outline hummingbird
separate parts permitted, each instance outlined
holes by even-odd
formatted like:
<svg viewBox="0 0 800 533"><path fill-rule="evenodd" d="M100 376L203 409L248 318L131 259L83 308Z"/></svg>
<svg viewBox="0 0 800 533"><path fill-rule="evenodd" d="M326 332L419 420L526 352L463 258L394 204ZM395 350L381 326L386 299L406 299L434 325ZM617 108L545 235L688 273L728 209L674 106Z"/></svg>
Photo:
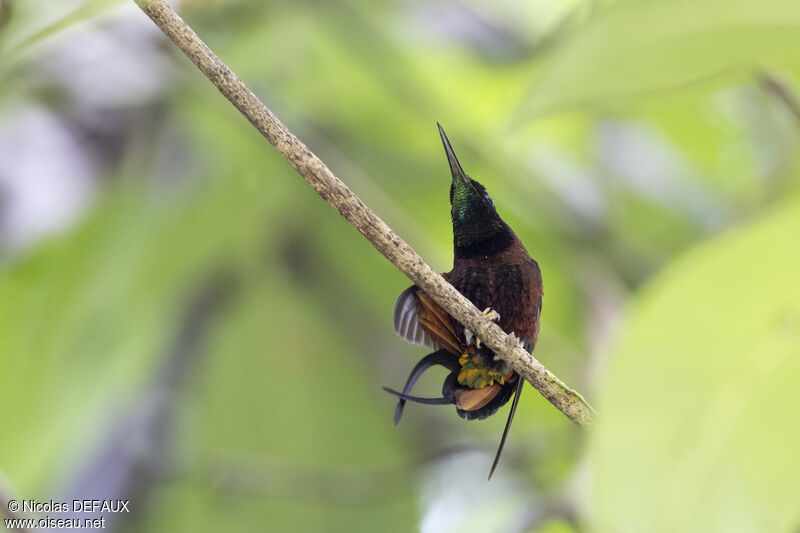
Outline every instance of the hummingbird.
<svg viewBox="0 0 800 533"><path fill-rule="evenodd" d="M543 292L541 270L512 229L502 220L484 186L465 173L442 126L437 124L452 176L450 195L454 248L453 269L441 275L508 334L514 335L522 347L530 353L534 349L539 331ZM399 397L394 416L395 425L399 424L406 402L440 405L454 404L458 415L468 420L484 419L494 414L513 397L505 427L489 475L490 480L498 464L519 400L524 380L467 329L445 311L415 284L400 294L395 304L393 318L395 331L406 340L435 350L417 363L408 378L402 392L384 387L387 392ZM443 366L450 372L444 380L441 398L422 398L410 394L415 383L424 372L434 366Z"/></svg>

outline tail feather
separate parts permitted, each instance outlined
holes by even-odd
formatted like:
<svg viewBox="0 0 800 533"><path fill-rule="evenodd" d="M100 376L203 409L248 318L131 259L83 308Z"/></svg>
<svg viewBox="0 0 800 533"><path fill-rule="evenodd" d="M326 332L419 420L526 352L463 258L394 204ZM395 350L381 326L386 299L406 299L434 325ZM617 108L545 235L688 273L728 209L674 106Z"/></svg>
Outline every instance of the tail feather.
<svg viewBox="0 0 800 533"><path fill-rule="evenodd" d="M499 462L500 457L502 453L507 436L515 414L523 386L525 381L522 376L518 376L518 382L514 397L506 423L497 452L489 473L488 479L490 480Z"/></svg>

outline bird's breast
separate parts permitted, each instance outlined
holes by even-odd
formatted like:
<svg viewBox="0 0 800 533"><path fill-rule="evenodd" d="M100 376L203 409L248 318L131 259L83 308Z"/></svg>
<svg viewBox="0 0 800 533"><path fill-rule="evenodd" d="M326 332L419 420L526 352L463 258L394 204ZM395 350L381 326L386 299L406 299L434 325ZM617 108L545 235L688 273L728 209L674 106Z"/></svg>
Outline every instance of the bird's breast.
<svg viewBox="0 0 800 533"><path fill-rule="evenodd" d="M541 305L541 276L538 265L531 259L511 262L490 258L480 257L456 263L447 277L451 284L481 310L490 307L500 315L499 326L507 333L514 333L521 338L535 339L538 328L538 318ZM457 331L460 335L464 328L456 323Z"/></svg>

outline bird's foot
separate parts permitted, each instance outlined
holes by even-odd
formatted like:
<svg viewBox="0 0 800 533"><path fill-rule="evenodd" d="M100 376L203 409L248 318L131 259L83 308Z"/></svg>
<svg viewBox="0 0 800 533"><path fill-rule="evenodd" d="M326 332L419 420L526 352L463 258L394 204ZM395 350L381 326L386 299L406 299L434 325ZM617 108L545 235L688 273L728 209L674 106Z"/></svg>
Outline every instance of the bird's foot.
<svg viewBox="0 0 800 533"><path fill-rule="evenodd" d="M465 327L464 330L464 334L465 340L468 346L473 344L474 335L471 330Z"/></svg>
<svg viewBox="0 0 800 533"><path fill-rule="evenodd" d="M497 322L500 320L500 314L498 313L490 307L488 307L483 310L483 314L492 321Z"/></svg>
<svg viewBox="0 0 800 533"><path fill-rule="evenodd" d="M508 335L512 338L512 339L516 341L519 346L524 349L526 349L525 346L525 341L522 339L518 338L514 332L513 332Z"/></svg>
<svg viewBox="0 0 800 533"><path fill-rule="evenodd" d="M464 334L467 345L472 345L474 340L475 346L480 349L481 345L480 339L476 338L471 330L465 327ZM495 322L499 322L500 318L500 314L498 313L490 307L488 307L483 310L483 313L486 317Z"/></svg>

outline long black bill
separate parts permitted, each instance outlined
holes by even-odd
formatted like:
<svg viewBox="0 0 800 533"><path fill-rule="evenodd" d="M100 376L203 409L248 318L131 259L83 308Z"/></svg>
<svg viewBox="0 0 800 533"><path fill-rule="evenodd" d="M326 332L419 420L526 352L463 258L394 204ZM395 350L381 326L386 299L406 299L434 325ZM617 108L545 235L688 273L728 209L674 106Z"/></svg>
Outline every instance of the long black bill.
<svg viewBox="0 0 800 533"><path fill-rule="evenodd" d="M523 386L525 382L522 376L518 376L518 382L512 404L496 455L489 473L488 480L490 480L497 466L504 447L505 442L515 414Z"/></svg>
<svg viewBox="0 0 800 533"><path fill-rule="evenodd" d="M405 385L402 394L387 388L383 389L400 397L396 407L394 419L394 425L398 425L402 415L404 406L407 399L412 398L408 396L416 382L425 371L431 367L437 365L441 365L451 371L457 370L459 366L457 362L450 353L443 349L429 354L419 361L412 370Z"/></svg>
<svg viewBox="0 0 800 533"><path fill-rule="evenodd" d="M468 177L464 172L447 136L441 125L437 121L437 124L442 142L447 156L453 178L453 180L460 179L468 183Z"/></svg>

